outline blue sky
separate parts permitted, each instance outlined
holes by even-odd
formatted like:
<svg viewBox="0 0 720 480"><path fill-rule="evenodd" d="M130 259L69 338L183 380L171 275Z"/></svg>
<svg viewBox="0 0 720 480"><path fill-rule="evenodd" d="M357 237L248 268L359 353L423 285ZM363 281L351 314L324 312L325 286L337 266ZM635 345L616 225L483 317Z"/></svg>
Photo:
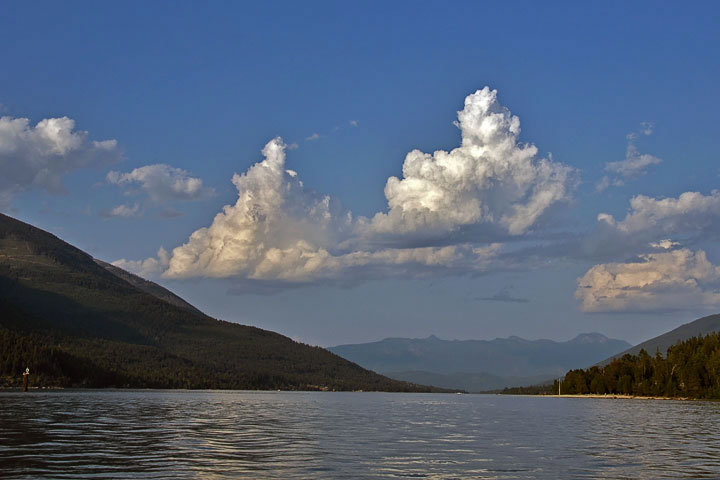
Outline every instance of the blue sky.
<svg viewBox="0 0 720 480"><path fill-rule="evenodd" d="M720 227L719 161L716 149L720 36L712 21L720 12L714 3L607 2L600 4L510 2L501 6L474 2L364 2L356 6L332 2L274 2L265 4L168 2L116 4L37 2L7 5L0 21L0 114L7 120L0 124L0 209L52 232L101 259L118 262L167 286L213 316L275 330L310 343L329 345L398 336L567 338L592 330L636 342L720 308ZM486 177L462 177L443 183L428 172L438 165L436 150L450 151L461 144L461 131L454 125L467 97L480 90L471 105L492 105L488 112L468 112L468 139L475 121L505 112L498 135L512 136L514 150L486 144L488 153L459 152L451 165L478 170L492 163L494 173ZM277 177L247 173L256 162L271 162L260 151L278 135L285 145ZM247 221L250 203L235 204L243 193L265 194L291 192L259 201L260 220ZM403 177L405 156L415 149L431 155L413 178ZM526 164L512 160L527 142L539 149ZM212 224L225 205L233 206L227 225ZM210 227L195 244L174 252L202 227ZM330 198L326 222L315 217L326 195ZM241 251L220 248L239 238L247 239ZM388 178L398 177L398 191L386 198ZM513 115L520 119L521 133L510 133ZM231 178L246 173L237 188Z"/></svg>

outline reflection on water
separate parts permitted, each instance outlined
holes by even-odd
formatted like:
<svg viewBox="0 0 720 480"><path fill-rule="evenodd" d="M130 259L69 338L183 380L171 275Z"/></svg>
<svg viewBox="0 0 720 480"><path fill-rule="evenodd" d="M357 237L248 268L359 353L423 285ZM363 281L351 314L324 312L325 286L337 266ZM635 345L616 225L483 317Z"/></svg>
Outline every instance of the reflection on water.
<svg viewBox="0 0 720 480"><path fill-rule="evenodd" d="M7 478L406 478L448 479L463 478L523 479L532 478L719 478L720 470L720 404L707 402L543 398L472 395L424 394L137 391L40 391L27 393L0 392L0 477Z"/></svg>

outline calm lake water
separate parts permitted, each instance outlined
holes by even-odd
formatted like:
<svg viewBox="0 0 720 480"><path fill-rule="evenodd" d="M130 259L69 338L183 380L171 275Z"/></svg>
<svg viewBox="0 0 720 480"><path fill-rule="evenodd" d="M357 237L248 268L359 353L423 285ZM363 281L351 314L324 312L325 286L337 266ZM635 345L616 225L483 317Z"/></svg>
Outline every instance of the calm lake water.
<svg viewBox="0 0 720 480"><path fill-rule="evenodd" d="M580 399L438 394L317 393L193 391L36 391L0 393L0 477L7 478L363 478L455 479L462 478L527 479L534 478L720 478L720 403L631 400Z"/></svg>

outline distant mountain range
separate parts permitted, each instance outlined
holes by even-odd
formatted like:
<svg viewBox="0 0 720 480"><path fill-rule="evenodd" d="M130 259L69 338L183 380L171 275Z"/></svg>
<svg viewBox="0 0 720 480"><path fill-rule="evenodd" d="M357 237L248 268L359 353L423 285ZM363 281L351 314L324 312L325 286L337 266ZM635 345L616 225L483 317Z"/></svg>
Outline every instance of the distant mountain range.
<svg viewBox="0 0 720 480"><path fill-rule="evenodd" d="M666 354L669 347L692 337L697 337L720 331L720 314L709 315L683 325L671 331L648 340L612 356L599 363L599 365L605 365L615 358L621 357L626 354L636 355L643 349L648 353L653 356L659 351L662 355Z"/></svg>
<svg viewBox="0 0 720 480"><path fill-rule="evenodd" d="M324 349L301 344L274 332L213 319L163 287L100 261L46 232L0 213L0 387L17 385L25 368L30 367L31 384L38 386L133 387L154 388L221 388L244 389L430 391L437 390L388 378L367 370Z"/></svg>
<svg viewBox="0 0 720 480"><path fill-rule="evenodd" d="M629 348L630 344L622 340L610 339L599 333L586 333L564 343L550 340L526 340L516 336L491 340L443 340L433 336L423 339L389 338L376 342L361 344L342 345L328 348L333 353L379 373L398 379L476 392L498 389L508 386L529 385L555 378L574 368L588 367L603 359Z"/></svg>

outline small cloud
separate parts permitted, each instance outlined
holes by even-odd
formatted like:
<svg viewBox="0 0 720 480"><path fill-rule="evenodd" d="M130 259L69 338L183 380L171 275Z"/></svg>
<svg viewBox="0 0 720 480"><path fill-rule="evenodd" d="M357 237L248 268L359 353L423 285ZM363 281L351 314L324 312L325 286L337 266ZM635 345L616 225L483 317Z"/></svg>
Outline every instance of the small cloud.
<svg viewBox="0 0 720 480"><path fill-rule="evenodd" d="M310 136L305 139L307 141L314 141L319 139L320 137L320 135L316 132Z"/></svg>
<svg viewBox="0 0 720 480"><path fill-rule="evenodd" d="M140 208L137 203L131 207L127 205L119 205L115 207L110 210L101 211L99 215L103 218L109 218L122 217L126 218L138 216Z"/></svg>
<svg viewBox="0 0 720 480"><path fill-rule="evenodd" d="M512 285L510 285L505 287L493 295L488 297L476 297L476 300L483 301L495 301L509 303L528 303L530 299L518 297L513 296L511 292Z"/></svg>
<svg viewBox="0 0 720 480"><path fill-rule="evenodd" d="M358 120L350 120L349 123L350 126L353 127L357 127L359 123Z"/></svg>
<svg viewBox="0 0 720 480"><path fill-rule="evenodd" d="M296 143L291 143L287 145L287 149L290 150L297 150L299 147L300 146Z"/></svg>
<svg viewBox="0 0 720 480"><path fill-rule="evenodd" d="M127 173L111 171L105 176L108 183L125 187L125 195L133 195L136 191L130 188L136 186L150 197L155 204L163 204L173 201L195 201L202 200L214 194L214 189L204 187L202 179L193 176L187 171L164 164L156 164L139 167Z"/></svg>
<svg viewBox="0 0 720 480"><path fill-rule="evenodd" d="M612 162L607 162L604 170L614 175L612 178L606 175L596 184L596 191L600 193L612 185L618 187L624 185L626 180L634 178L643 175L647 174L647 168L661 163L662 159L649 154L641 154L634 143L640 134L647 136L652 135L653 131L653 124L646 122L642 122L639 132L632 132L626 135L627 143L626 156L624 160Z"/></svg>
<svg viewBox="0 0 720 480"><path fill-rule="evenodd" d="M652 242L651 241L650 246L657 249L669 250L682 245L678 242L676 242L669 239L665 239L658 242Z"/></svg>
<svg viewBox="0 0 720 480"><path fill-rule="evenodd" d="M157 253L157 257L150 257L143 260L134 261L132 260L120 259L110 263L115 266L146 279L149 278L158 276L168 265L170 254L161 246Z"/></svg>

